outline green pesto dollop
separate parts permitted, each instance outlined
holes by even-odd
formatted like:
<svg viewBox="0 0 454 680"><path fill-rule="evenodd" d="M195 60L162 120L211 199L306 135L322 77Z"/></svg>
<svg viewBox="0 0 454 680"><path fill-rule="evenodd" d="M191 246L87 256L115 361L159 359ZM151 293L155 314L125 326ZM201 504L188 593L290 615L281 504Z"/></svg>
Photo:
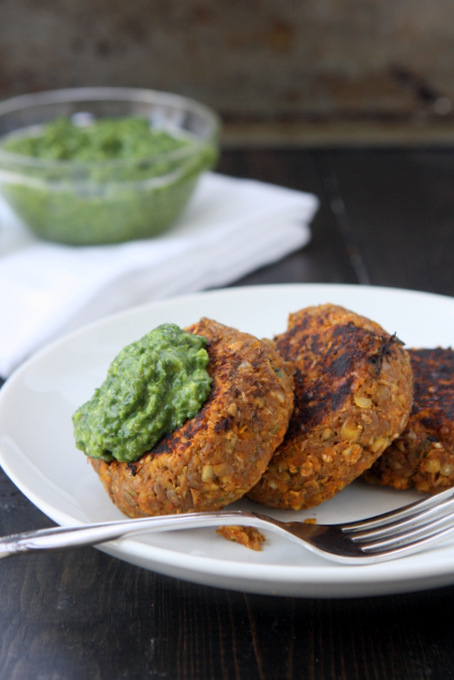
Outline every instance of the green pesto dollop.
<svg viewBox="0 0 454 680"><path fill-rule="evenodd" d="M122 349L110 366L105 380L89 401L82 405L73 415L74 435L77 447L90 457L125 462L133 462L152 449L164 435L173 431L198 412L210 393L212 381L207 369L209 359L207 351L205 338L187 333L174 324L162 324L140 339Z"/></svg>
<svg viewBox="0 0 454 680"><path fill-rule="evenodd" d="M169 152L188 145L188 141L171 135L165 131L151 128L148 121L144 118L132 116L121 118L106 118L96 120L87 125L78 125L68 118L62 117L42 126L37 134L23 134L11 137L3 144L3 148L7 151L41 159L66 160L83 162L145 158Z"/></svg>

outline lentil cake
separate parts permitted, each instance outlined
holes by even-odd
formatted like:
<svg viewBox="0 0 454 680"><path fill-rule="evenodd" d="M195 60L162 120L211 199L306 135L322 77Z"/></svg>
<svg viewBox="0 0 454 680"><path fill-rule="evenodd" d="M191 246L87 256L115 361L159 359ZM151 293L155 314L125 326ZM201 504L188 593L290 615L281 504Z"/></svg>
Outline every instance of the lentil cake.
<svg viewBox="0 0 454 680"><path fill-rule="evenodd" d="M332 303L307 308L290 315L287 331L276 337L276 344L284 359L292 363L294 368L295 405L286 437L274 455L264 475L247 496L253 500L271 507L298 510L315 506L332 497L368 469L406 426L413 400L412 376L409 355L399 340L373 321Z"/></svg>
<svg viewBox="0 0 454 680"><path fill-rule="evenodd" d="M262 340L204 317L186 331L207 338L208 369L213 381L211 393L199 412L173 432L165 436L136 462L131 463L90 459L112 501L127 515L132 517L200 511L216 510L240 498L259 480L275 450L282 441L287 429L293 406L293 383L291 370L270 339Z"/></svg>
<svg viewBox="0 0 454 680"><path fill-rule="evenodd" d="M402 489L415 488L421 492L436 493L444 489L454 486L454 353L452 349L435 348L435 349L409 349L414 378L414 403L407 426L403 432L365 474L365 479L371 483Z"/></svg>

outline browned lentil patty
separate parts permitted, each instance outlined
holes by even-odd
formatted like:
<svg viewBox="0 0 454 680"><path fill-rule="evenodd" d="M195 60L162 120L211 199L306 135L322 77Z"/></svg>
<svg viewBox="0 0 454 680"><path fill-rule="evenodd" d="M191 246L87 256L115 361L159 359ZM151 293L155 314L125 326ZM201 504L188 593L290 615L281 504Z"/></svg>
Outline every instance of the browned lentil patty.
<svg viewBox="0 0 454 680"><path fill-rule="evenodd" d="M278 448L261 480L248 494L251 499L272 507L299 510L317 505L335 495L371 465L406 425L412 404L412 375L408 353L397 338L390 335L377 324L342 307L328 304L307 308L290 315L287 331L275 339L282 357L294 364L295 404L288 431L282 445Z"/></svg>
<svg viewBox="0 0 454 680"><path fill-rule="evenodd" d="M213 380L213 386L209 397L196 416L165 437L149 452L132 464L90 459L112 501L126 514L132 517L198 511L217 510L241 497L260 479L276 447L283 441L293 407L293 384L291 371L270 340L261 340L209 319L204 318L186 330L192 333L206 337L209 360L208 368Z"/></svg>
<svg viewBox="0 0 454 680"><path fill-rule="evenodd" d="M407 426L404 431L391 445L365 475L367 482L403 489L415 488L421 492L435 493L444 489L454 486L454 350L438 348L434 349L409 349L414 378L414 403Z"/></svg>

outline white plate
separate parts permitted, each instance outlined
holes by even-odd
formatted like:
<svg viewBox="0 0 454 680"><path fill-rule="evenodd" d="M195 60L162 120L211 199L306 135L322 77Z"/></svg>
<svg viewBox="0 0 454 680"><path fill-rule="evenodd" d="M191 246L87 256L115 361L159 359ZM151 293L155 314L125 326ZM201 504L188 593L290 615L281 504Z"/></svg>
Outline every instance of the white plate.
<svg viewBox="0 0 454 680"><path fill-rule="evenodd" d="M312 304L331 302L340 304L374 319L412 347L452 346L454 338L454 299L423 293L383 288L336 285L305 285L301 284L225 289L155 303L112 316L68 336L46 348L27 362L9 379L0 392L0 463L17 487L37 506L59 525L118 519L122 515L111 503L92 468L73 442L71 416L76 407L91 396L93 389L103 380L109 363L124 345L137 339L160 323L170 321L185 326L205 315L259 336L270 337L284 330L288 313ZM454 583L454 544L381 565L352 567L335 565L270 534L262 552L255 552L221 538L211 528L125 539L106 544L100 549L123 560L168 575L204 584L256 593L311 597L346 597L398 593L435 587ZM355 482L336 497L311 511L296 513L299 517L314 517L321 522L340 521L367 516L410 502L418 494L371 487L361 482ZM277 512L278 516L295 518L295 513Z"/></svg>

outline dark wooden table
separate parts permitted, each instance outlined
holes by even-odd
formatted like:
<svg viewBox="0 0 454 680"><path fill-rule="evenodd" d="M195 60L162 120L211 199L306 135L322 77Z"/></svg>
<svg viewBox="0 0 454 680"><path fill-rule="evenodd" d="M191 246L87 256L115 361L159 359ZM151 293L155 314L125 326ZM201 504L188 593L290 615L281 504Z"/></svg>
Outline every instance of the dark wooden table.
<svg viewBox="0 0 454 680"><path fill-rule="evenodd" d="M298 599L252 595L186 583L131 566L91 548L68 553L41 554L0 562L0 679L5 680L142 680L149 679L189 680L448 680L454 677L454 587L403 595L352 599ZM352 283L404 287L454 296L454 151L438 149L361 149L225 151L219 170L237 176L255 178L316 193L322 204L313 224L313 240L307 248L253 274L238 283L311 282ZM0 531L4 534L53 524L0 472Z"/></svg>

